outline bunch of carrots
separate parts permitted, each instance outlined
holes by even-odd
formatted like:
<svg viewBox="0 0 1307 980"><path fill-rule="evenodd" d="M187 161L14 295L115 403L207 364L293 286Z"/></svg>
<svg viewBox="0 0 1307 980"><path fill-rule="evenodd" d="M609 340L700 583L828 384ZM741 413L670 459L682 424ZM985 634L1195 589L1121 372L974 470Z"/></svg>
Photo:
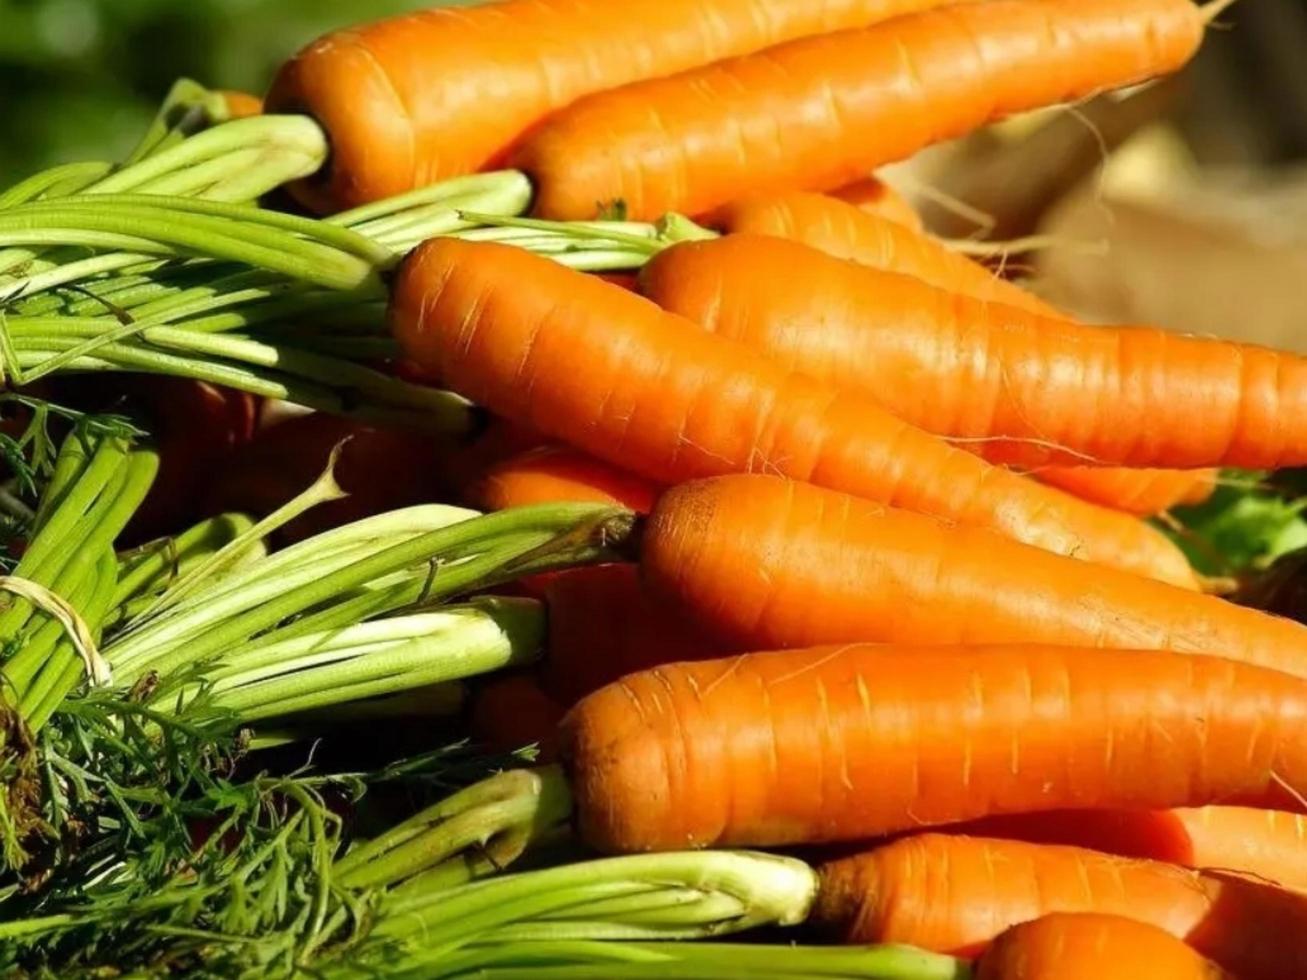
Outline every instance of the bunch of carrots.
<svg viewBox="0 0 1307 980"><path fill-rule="evenodd" d="M197 236L134 278L186 275L208 304L249 318L200 328L182 314L132 343L239 341L248 323L275 337L277 291L360 320L334 349L331 380L345 387L389 370L405 420L433 405L458 422L419 432L382 415L279 414L274 402L193 389L195 463L162 463L176 491L138 518L150 536L206 514L249 512L277 544L307 540L437 499L502 516L482 554L453 534L436 559L416 550L350 579L343 550L331 610L280 604L233 641L329 627L304 662L413 605L488 588L523 598L513 621L545 650L421 676L478 679L455 727L479 746L535 763L493 776L318 864L322 884L290 966L329 976L613 977L842 976L997 979L1307 977L1307 626L1233 603L1193 568L1160 516L1210 495L1222 469L1307 466L1307 357L1137 325L1086 325L934 237L875 169L1008 116L1151 80L1183 68L1229 0L499 0L469 8L429 10L328 35L287 62L264 100L227 93L225 116L303 117L330 147L324 167L286 187L312 220L245 204L211 216L345 242L340 212L390 246L430 227L400 264L360 249L358 283L337 285L311 259L261 268L257 296L232 268L241 255ZM3 245L96 248L92 200L69 190L65 231L22 236L54 207L30 186L0 211ZM493 172L519 195L493 215L457 205L459 182ZM715 941L753 926L803 926L819 945L768 948ZM331 458L346 492L313 509L283 507ZM89 339L60 362L73 392L109 359ZM145 287L108 263L86 281L112 298ZM242 664L241 654L195 628L203 653ZM30 938L71 928L51 917L10 927ZM119 907L155 929L160 900ZM401 206L439 186L442 212ZM161 449L185 446L158 409ZM117 205L184 208L158 193ZM417 696L397 681L377 679L375 691ZM131 334L129 306L111 340Z"/></svg>

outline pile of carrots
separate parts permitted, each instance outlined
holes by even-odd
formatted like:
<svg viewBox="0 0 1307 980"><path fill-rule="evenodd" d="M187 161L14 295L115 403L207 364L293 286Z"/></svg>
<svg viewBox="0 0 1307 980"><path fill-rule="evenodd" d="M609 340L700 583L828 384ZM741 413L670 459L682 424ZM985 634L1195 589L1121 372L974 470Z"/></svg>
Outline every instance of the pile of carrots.
<svg viewBox="0 0 1307 980"><path fill-rule="evenodd" d="M267 96L264 112L311 115L331 141L328 168L290 189L302 207L326 214L462 175L511 166L529 177L539 223L690 216L706 230L621 277L581 273L514 245L439 237L416 248L389 282L388 321L408 376L450 389L484 410L475 437L440 440L309 415L255 427L246 403L221 470L200 489L210 510L270 511L289 497L347 435L341 482L360 492L311 515L290 536L439 496L487 511L560 501L608 502L641 515L621 549L628 561L532 576L506 587L539 598L549 610L548 655L537 669L485 679L468 716L472 737L499 750L534 744L571 801L576 838L603 855L713 848L785 848L824 862L811 924L837 943L900 943L976 961L975 978L1307 978L1307 627L1222 599L1153 517L1209 495L1223 467L1307 466L1307 358L1143 326L1086 325L936 239L874 170L996 120L1170 74L1191 60L1225 0L784 0L501 0L476 7L425 11L328 35L286 63Z"/></svg>

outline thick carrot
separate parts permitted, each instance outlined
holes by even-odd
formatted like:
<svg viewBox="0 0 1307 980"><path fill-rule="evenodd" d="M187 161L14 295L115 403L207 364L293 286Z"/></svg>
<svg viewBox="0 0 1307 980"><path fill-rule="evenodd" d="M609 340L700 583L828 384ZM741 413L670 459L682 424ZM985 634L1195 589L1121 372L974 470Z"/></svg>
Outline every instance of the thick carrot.
<svg viewBox="0 0 1307 980"><path fill-rule="evenodd" d="M1088 647L1165 649L1232 658L1307 677L1307 627L1205 595L1039 551L979 529L954 526L812 486L764 476L733 476L679 486L662 495L642 535L642 577L653 592L735 649L768 649L860 641L910 644L1043 643Z"/></svg>
<svg viewBox="0 0 1307 980"><path fill-rule="evenodd" d="M1074 800L1089 808L1204 804L1236 794L1267 794L1278 786L1307 789L1307 680L1224 659L1155 651L1098 650L1048 646L921 647L850 644L669 665L627 676L578 703L563 722L559 736L585 841L606 853L716 846L761 846L855 840L955 822L959 818L1047 809Z"/></svg>
<svg viewBox="0 0 1307 980"><path fill-rule="evenodd" d="M539 762L551 762L556 756L556 726L565 713L564 707L546 693L530 673L514 673L492 678L479 688L473 699L469 724L470 733L475 741L495 751L510 752L532 745L537 746Z"/></svg>
<svg viewBox="0 0 1307 980"><path fill-rule="evenodd" d="M1199 869L1209 869L1242 874L1287 888L1307 891L1307 815L1241 806L1209 806L1188 809L1077 811L1023 814L984 819L951 830L969 835L1084 847L1122 856L1148 858Z"/></svg>
<svg viewBox="0 0 1307 980"><path fill-rule="evenodd" d="M629 82L684 70L800 37L863 25L938 4L938 0L549 0L506 0L470 8L425 10L325 35L281 68L268 97L270 112L308 112L325 127L333 148L328 183L298 188L301 198L322 210L375 200L449 177L495 167L514 143L548 115L580 97Z"/></svg>
<svg viewBox="0 0 1307 980"><path fill-rule="evenodd" d="M217 93L222 99L229 118L236 119L260 115L263 111L263 101L259 97L242 91L230 90L222 90Z"/></svg>
<svg viewBox="0 0 1307 980"><path fill-rule="evenodd" d="M738 344L708 334L638 296L513 247L447 239L430 241L410 255L393 284L390 319L406 355L474 401L499 414L660 484L732 472L773 471L922 512L983 526L1056 552L1129 569L1177 583L1194 584L1193 574L1175 546L1140 521L1083 502L991 465L904 423L865 398L838 393Z"/></svg>
<svg viewBox="0 0 1307 980"><path fill-rule="evenodd" d="M641 513L650 511L660 489L655 485L569 447L553 444L537 448L494 465L470 490L469 503L480 510L497 510L534 504L565 501L607 503L623 506Z"/></svg>
<svg viewBox="0 0 1307 980"><path fill-rule="evenodd" d="M1198 468L1225 465L1264 468L1307 463L1307 358L1257 347L1146 328L1090 326L962 296L908 277L838 260L801 244L763 236L737 235L714 241L678 245L659 255L642 276L642 289L664 307L715 333L766 351L786 366L841 386L869 393L911 423L965 443L988 459L1036 467L1052 463Z"/></svg>
<svg viewBox="0 0 1307 980"><path fill-rule="evenodd" d="M747 187L763 194L794 189L823 190L839 187L884 164L1020 111L1067 102L1178 69L1192 57L1203 38L1204 14L1188 0L998 0L909 14L876 26L793 41L754 54L588 96L553 116L526 139L510 161L536 179L538 215L555 219L594 218L596 201L623 200L632 219L652 219L669 211L700 215L726 203Z"/></svg>
<svg viewBox="0 0 1307 980"><path fill-rule="evenodd" d="M1064 317L1041 299L925 235L832 198L804 191L748 198L728 205L713 217L716 225L729 233L767 235L805 244L835 258L846 259L886 271L912 276L925 283L983 301L1006 304L1046 316ZM1038 480L1092 502L1141 515L1158 514L1210 487L1216 475L1211 469L1197 472L1046 466L1034 474ZM679 252L644 272L648 295L663 306L710 324L723 312L718 304L706 309L693 286L698 265L728 260L726 250L704 249ZM824 360L814 366L814 373L833 362ZM722 286L724 298L738 283ZM905 387L902 382L890 389L895 392ZM878 382L863 387L880 390Z"/></svg>
<svg viewBox="0 0 1307 980"><path fill-rule="evenodd" d="M873 214L836 198L815 193L798 191L773 195L757 195L737 200L716 211L707 222L727 233L774 236L807 245L833 257L887 271L909 275L931 285L989 302L1004 303L1048 316L1060 315L1040 298L932 238L901 223ZM649 281L656 283L658 276L653 273Z"/></svg>
<svg viewBox="0 0 1307 980"><path fill-rule="evenodd" d="M635 566L616 564L569 570L550 576L542 589L549 615L547 655L541 667L543 688L568 707L584 696L628 674L674 661L703 660L727 654L727 648L692 627L682 616L651 599L641 587Z"/></svg>
<svg viewBox="0 0 1307 980"><path fill-rule="evenodd" d="M1229 974L1160 927L1121 916L1092 913L1056 913L1011 927L998 936L976 965L975 980L1124 980L1234 980Z"/></svg>
<svg viewBox="0 0 1307 980"><path fill-rule="evenodd" d="M867 213L893 221L919 232L924 228L922 218L909 201L881 179L873 176L852 182L830 192L830 196L855 206Z"/></svg>
<svg viewBox="0 0 1307 980"><path fill-rule="evenodd" d="M869 853L825 865L815 918L850 942L896 942L957 954L978 953L1009 927L1055 912L1092 912L1123 916L1160 927L1244 980L1280 980L1307 975L1307 897L1255 883L1180 869L1163 863L1116 857L1082 849L929 834L903 840Z"/></svg>
<svg viewBox="0 0 1307 980"><path fill-rule="evenodd" d="M1206 500L1214 490L1220 471L1215 469L1185 470L1133 469L1079 466L1050 466L1034 471L1032 475L1046 484L1060 488L1082 499L1142 516L1160 514L1182 504L1196 504Z"/></svg>

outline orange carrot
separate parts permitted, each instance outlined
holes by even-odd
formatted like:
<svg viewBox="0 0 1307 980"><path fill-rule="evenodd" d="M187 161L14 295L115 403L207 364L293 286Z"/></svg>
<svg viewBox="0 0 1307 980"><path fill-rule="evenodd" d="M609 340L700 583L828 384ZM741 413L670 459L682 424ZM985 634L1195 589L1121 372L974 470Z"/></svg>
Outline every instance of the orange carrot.
<svg viewBox="0 0 1307 980"><path fill-rule="evenodd" d="M895 221L874 215L835 198L805 191L773 195L759 195L740 199L716 211L707 223L729 234L767 235L802 243L825 254L882 270L912 276L928 284L988 302L1004 303L1047 316L1061 315L1040 298L928 236Z"/></svg>
<svg viewBox="0 0 1307 980"><path fill-rule="evenodd" d="M734 476L677 486L662 496L649 519L641 541L642 576L651 593L735 649L769 649L846 642L933 644L1033 642L1088 647L1167 649L1236 659L1307 677L1307 627L1220 599L1039 551L979 529L954 526L804 484L763 476Z"/></svg>
<svg viewBox="0 0 1307 980"><path fill-rule="evenodd" d="M680 616L651 599L641 587L635 566L617 564L570 570L550 576L542 589L549 616L547 656L542 666L544 690L568 707L584 696L627 674L673 661L710 659L728 652L724 646L696 630Z"/></svg>
<svg viewBox="0 0 1307 980"><path fill-rule="evenodd" d="M1204 804L1236 794L1267 794L1278 786L1307 789L1307 681L1234 661L1159 651L1102 650L1047 646L919 647L848 644L669 665L632 674L581 701L561 724L560 749L571 777L581 833L589 845L610 853L715 846L762 846L854 840L954 822L959 818L1047 809L1074 800L1090 808Z"/></svg>
<svg viewBox="0 0 1307 980"><path fill-rule="evenodd" d="M263 111L263 101L256 96L242 91L228 90L221 90L216 93L223 101L229 119L236 119L260 115Z"/></svg>
<svg viewBox="0 0 1307 980"><path fill-rule="evenodd" d="M830 196L855 206L867 213L893 221L919 232L924 230L921 217L908 201L888 184L874 176L847 184L830 192Z"/></svg>
<svg viewBox="0 0 1307 980"><path fill-rule="evenodd" d="M475 741L495 751L510 752L532 745L538 746L538 761L551 762L556 756L556 726L564 714L564 707L544 692L530 673L514 673L492 678L480 687L473 700L469 725L470 733Z"/></svg>
<svg viewBox="0 0 1307 980"><path fill-rule="evenodd" d="M999 935L977 964L974 980L1132 980L1235 980L1229 974L1160 927L1121 916L1090 913L1056 913L1014 926Z"/></svg>
<svg viewBox="0 0 1307 980"><path fill-rule="evenodd" d="M1122 856L1154 859L1193 868L1218 870L1246 875L1286 888L1307 891L1307 815L1240 806L1209 806L1192 809L1076 811L1025 814L984 819L950 830L970 835L1084 847Z"/></svg>
<svg viewBox="0 0 1307 980"><path fill-rule="evenodd" d="M1211 496L1220 473L1215 469L1181 470L1102 468L1094 467L1054 466L1033 471L1032 475L1043 483L1060 488L1082 499L1142 516L1162 513L1180 505L1201 503Z"/></svg>
<svg viewBox="0 0 1307 980"><path fill-rule="evenodd" d="M1225 465L1261 468L1307 463L1307 358L1246 345L1143 328L1089 326L963 296L907 277L837 260L801 244L763 236L735 235L714 241L680 244L659 255L642 276L643 291L659 304L713 332L764 351L784 365L838 386L867 393L914 425L963 442L989 459L1035 467L1056 463L1194 468Z"/></svg>
<svg viewBox="0 0 1307 980"><path fill-rule="evenodd" d="M960 955L979 952L1011 926L1057 912L1091 912L1123 916L1161 928L1244 980L1280 980L1307 975L1307 897L1246 881L1188 871L1163 863L1120 858L1080 849L931 834L909 838L871 852L825 865L815 918L850 942L897 942Z"/></svg>
<svg viewBox="0 0 1307 980"><path fill-rule="evenodd" d="M941 0L559 0L506 0L468 8L425 10L333 33L318 40L281 68L268 97L270 112L308 112L325 127L332 145L331 171L326 184L300 186L298 196L321 210L374 200L450 177L498 166L514 143L548 115L580 97L629 82L684 70L795 38L863 25L938 4Z"/></svg>
<svg viewBox="0 0 1307 980"><path fill-rule="evenodd" d="M472 488L468 496L471 505L481 510L496 510L541 503L570 501L608 503L647 513L652 507L659 488L647 481L565 446L545 445L511 458L492 467Z"/></svg>
<svg viewBox="0 0 1307 980"><path fill-rule="evenodd" d="M1195 54L1204 33L1204 13L1189 0L998 0L909 14L879 25L793 41L753 54L591 95L555 114L526 139L510 161L536 180L536 213L553 219L594 218L596 201L623 200L633 220L653 219L669 211L700 215L728 202L746 186L762 194L794 189L824 190L838 187L882 165L1017 112L1067 102L1179 69Z"/></svg>
<svg viewBox="0 0 1307 980"><path fill-rule="evenodd" d="M663 485L702 476L759 470L777 472L906 508L990 528L1041 547L1192 586L1194 575L1177 549L1158 532L1127 516L1095 507L996 467L912 428L865 398L837 393L744 347L710 335L624 290L510 246L445 239L428 242L413 253L401 268L392 290L390 321L406 355L474 401L519 424L572 444L621 468Z"/></svg>
<svg viewBox="0 0 1307 980"><path fill-rule="evenodd" d="M800 242L834 257L847 259L885 271L910 275L925 283L988 302L1003 303L1043 315L1063 318L1059 312L1034 295L924 235L888 220L867 214L841 201L813 193L795 192L781 195L749 198L727 206L715 215L715 224L729 233L756 233ZM1075 467L1044 467L1034 474L1039 481L1065 490L1085 500L1144 516L1160 513L1210 488L1217 474L1210 470L1193 472ZM667 260L670 272L656 266L645 273L650 298L676 310L680 291L693 288L679 278L683 273L693 280L697 262L712 263L722 250L685 251ZM708 312L697 304L685 313L697 320Z"/></svg>
<svg viewBox="0 0 1307 980"><path fill-rule="evenodd" d="M333 447L345 441L336 468L336 480L349 495L314 507L277 532L283 540L292 541L384 511L439 499L442 490L438 465L442 452L435 441L417 434L369 427L318 412L278 421L220 466L203 495L205 509L211 513L238 511L260 516L266 515L308 487L326 466Z"/></svg>

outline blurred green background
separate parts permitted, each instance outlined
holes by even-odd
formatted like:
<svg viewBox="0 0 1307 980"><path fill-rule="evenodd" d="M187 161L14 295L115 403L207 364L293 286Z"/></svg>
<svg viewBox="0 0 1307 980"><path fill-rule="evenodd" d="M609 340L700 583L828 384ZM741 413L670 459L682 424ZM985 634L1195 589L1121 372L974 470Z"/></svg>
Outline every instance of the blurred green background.
<svg viewBox="0 0 1307 980"><path fill-rule="evenodd" d="M431 4L431 0L0 0L0 186L52 162L111 157L129 149L151 116L154 106L177 76L186 75L210 86L263 92L278 64L309 40L333 28Z"/></svg>

